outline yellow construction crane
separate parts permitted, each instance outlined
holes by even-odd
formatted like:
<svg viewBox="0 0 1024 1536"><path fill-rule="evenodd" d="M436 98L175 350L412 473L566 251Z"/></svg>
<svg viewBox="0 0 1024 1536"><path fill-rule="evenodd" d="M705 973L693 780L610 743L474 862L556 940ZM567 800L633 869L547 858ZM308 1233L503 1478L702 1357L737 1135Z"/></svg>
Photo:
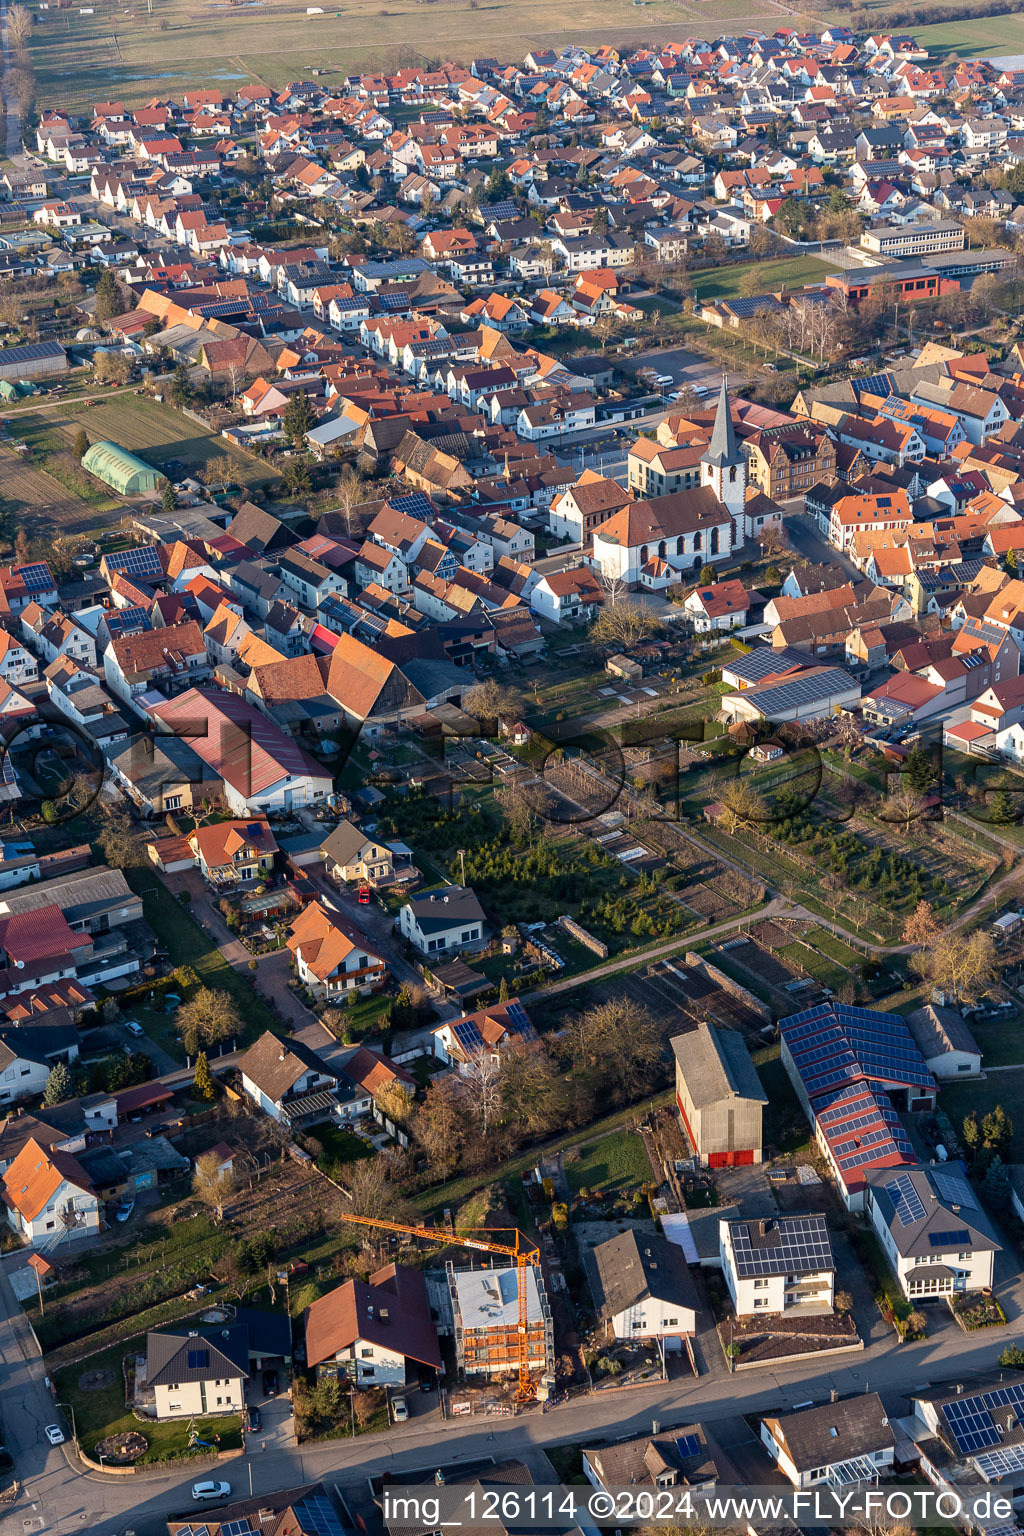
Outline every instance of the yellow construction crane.
<svg viewBox="0 0 1024 1536"><path fill-rule="evenodd" d="M526 1274L528 1268L540 1269L540 1250L524 1239L518 1229L493 1229L476 1227L465 1229L438 1229L416 1226L373 1217L343 1214L342 1221L419 1238L445 1246L455 1244L468 1248L498 1254L514 1260L516 1266L518 1311L517 1326L517 1358L518 1382L515 1396L518 1403L531 1402L537 1395L531 1379L529 1364ZM511 1231L515 1240L513 1245L501 1244L472 1234Z"/></svg>

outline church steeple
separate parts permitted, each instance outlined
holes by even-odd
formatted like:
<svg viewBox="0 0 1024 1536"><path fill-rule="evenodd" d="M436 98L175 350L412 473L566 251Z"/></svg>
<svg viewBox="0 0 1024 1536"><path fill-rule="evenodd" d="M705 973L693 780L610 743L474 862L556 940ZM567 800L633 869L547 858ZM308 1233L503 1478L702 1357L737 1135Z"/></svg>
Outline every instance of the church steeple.
<svg viewBox="0 0 1024 1536"><path fill-rule="evenodd" d="M731 517L735 528L734 545L742 544L745 536L745 520L744 511L747 487L747 460L738 445L731 417L728 393L728 379L724 374L710 443L700 460L700 485L710 488Z"/></svg>
<svg viewBox="0 0 1024 1536"><path fill-rule="evenodd" d="M738 449L732 422L728 397L728 375L723 375L722 383L711 440L708 448L702 456L701 462L720 470L725 467L738 465L744 461Z"/></svg>

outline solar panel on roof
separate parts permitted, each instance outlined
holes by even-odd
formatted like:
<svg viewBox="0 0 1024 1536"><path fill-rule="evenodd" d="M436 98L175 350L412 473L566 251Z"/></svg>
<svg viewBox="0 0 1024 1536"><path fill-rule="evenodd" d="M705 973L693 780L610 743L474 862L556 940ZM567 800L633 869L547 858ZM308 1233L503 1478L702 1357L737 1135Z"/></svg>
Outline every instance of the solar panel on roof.
<svg viewBox="0 0 1024 1536"><path fill-rule="evenodd" d="M457 1042L467 1051L478 1049L483 1046L483 1038L476 1023L471 1021L463 1021L453 1026L453 1034Z"/></svg>
<svg viewBox="0 0 1024 1536"><path fill-rule="evenodd" d="M20 577L29 593L44 591L53 587L54 581L48 565L42 562L38 562L14 567L14 573Z"/></svg>
<svg viewBox="0 0 1024 1536"><path fill-rule="evenodd" d="M970 1232L966 1229L961 1228L933 1233L929 1233L929 1242L932 1247L939 1248L961 1247L970 1241Z"/></svg>
<svg viewBox="0 0 1024 1536"><path fill-rule="evenodd" d="M221 1536L254 1536L254 1529L248 1518L244 1517L237 1520L229 1521L221 1526Z"/></svg>
<svg viewBox="0 0 1024 1536"><path fill-rule="evenodd" d="M339 1517L325 1494L314 1492L295 1504L295 1509L300 1519L302 1529L309 1532L311 1536L344 1536L344 1528Z"/></svg>
<svg viewBox="0 0 1024 1536"><path fill-rule="evenodd" d="M965 1178L952 1170L936 1168L932 1173L932 1180L940 1196L951 1204L955 1204L971 1209L977 1209L977 1201Z"/></svg>
<svg viewBox="0 0 1024 1536"><path fill-rule="evenodd" d="M158 546L137 547L107 555L105 559L109 571L120 572L130 576L161 576L163 573Z"/></svg>
<svg viewBox="0 0 1024 1536"><path fill-rule="evenodd" d="M209 1365L209 1349L190 1349L187 1353L187 1363L189 1368L196 1369L202 1369Z"/></svg>
<svg viewBox="0 0 1024 1536"><path fill-rule="evenodd" d="M701 1440L698 1435L690 1433L676 1439L676 1448L681 1458L685 1458L699 1453L703 1448Z"/></svg>
<svg viewBox="0 0 1024 1536"><path fill-rule="evenodd" d="M903 1225L907 1226L924 1219L926 1213L923 1203L909 1175L904 1174L883 1186L893 1203L897 1217Z"/></svg>

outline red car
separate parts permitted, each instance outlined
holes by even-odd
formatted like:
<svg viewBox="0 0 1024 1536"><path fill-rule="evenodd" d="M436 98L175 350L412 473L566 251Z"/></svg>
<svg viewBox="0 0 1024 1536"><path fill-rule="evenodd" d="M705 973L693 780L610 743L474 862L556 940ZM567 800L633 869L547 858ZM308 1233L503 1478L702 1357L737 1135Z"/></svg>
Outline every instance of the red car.
<svg viewBox="0 0 1024 1536"><path fill-rule="evenodd" d="M357 891L357 900L359 904L370 904L371 896L370 888L366 886L360 886Z"/></svg>

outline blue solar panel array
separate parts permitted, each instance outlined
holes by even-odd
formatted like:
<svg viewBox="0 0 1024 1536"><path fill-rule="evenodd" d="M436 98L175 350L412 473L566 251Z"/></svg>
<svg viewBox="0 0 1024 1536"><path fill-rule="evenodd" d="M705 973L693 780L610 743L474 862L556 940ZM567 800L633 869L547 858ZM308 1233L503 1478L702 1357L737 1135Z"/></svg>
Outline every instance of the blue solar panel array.
<svg viewBox="0 0 1024 1536"><path fill-rule="evenodd" d="M924 1205L909 1175L903 1174L885 1185L885 1190L893 1203L896 1214L902 1225L908 1226L924 1219L926 1214Z"/></svg>
<svg viewBox="0 0 1024 1536"><path fill-rule="evenodd" d="M121 609L109 610L104 620L111 638L126 634L149 630L151 626L147 611L141 606L134 605Z"/></svg>
<svg viewBox="0 0 1024 1536"><path fill-rule="evenodd" d="M34 593L48 590L54 587L54 580L47 563L38 562L19 566L13 568L14 574L20 577L29 593Z"/></svg>
<svg viewBox="0 0 1024 1536"><path fill-rule="evenodd" d="M324 1493L312 1493L295 1504L294 1509L300 1520L302 1530L312 1536L345 1536L345 1529L338 1515Z"/></svg>
<svg viewBox="0 0 1024 1536"><path fill-rule="evenodd" d="M210 1358L209 1350L205 1348L191 1349L187 1351L187 1363L189 1368L196 1369L201 1369L208 1366Z"/></svg>
<svg viewBox="0 0 1024 1536"><path fill-rule="evenodd" d="M933 1090L934 1081L901 1016L833 1003L825 1003L780 1021L780 1029L809 1095L814 1098L829 1088L861 1079Z"/></svg>
<svg viewBox="0 0 1024 1536"><path fill-rule="evenodd" d="M929 1234L929 1242L931 1246L939 1249L954 1248L961 1248L970 1243L970 1232L966 1229L961 1228Z"/></svg>
<svg viewBox="0 0 1024 1536"><path fill-rule="evenodd" d="M700 1438L697 1434L688 1433L676 1439L676 1448L681 1458L689 1457L702 1452L704 1448Z"/></svg>
<svg viewBox="0 0 1024 1536"><path fill-rule="evenodd" d="M992 1415L992 1410L998 1408L1011 1408L1018 1412L1024 1404L1024 1385L1014 1385L967 1397L957 1398L944 1405L943 1412L953 1438L962 1453L969 1454L998 1443L1000 1434Z"/></svg>
<svg viewBox="0 0 1024 1536"><path fill-rule="evenodd" d="M393 510L403 514L425 520L433 518L434 514L434 508L428 497L423 492L413 492L408 494L388 498L388 506Z"/></svg>
<svg viewBox="0 0 1024 1536"><path fill-rule="evenodd" d="M121 572L131 577L160 578L163 574L158 545L134 548L106 555L105 560L108 572Z"/></svg>
<svg viewBox="0 0 1024 1536"><path fill-rule="evenodd" d="M473 1051L481 1049L484 1043L482 1035L475 1022L467 1020L456 1024L453 1029L454 1038L467 1054Z"/></svg>

